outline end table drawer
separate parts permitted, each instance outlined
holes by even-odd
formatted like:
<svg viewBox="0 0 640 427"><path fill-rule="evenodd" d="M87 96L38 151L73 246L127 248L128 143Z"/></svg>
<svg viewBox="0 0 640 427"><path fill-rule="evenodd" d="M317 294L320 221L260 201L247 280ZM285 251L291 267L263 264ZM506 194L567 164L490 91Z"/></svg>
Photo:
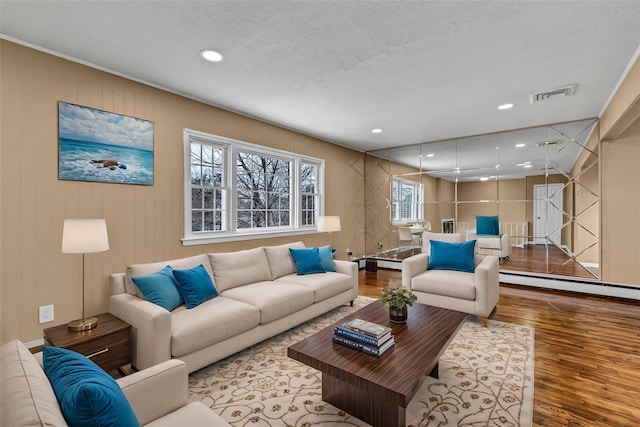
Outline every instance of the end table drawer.
<svg viewBox="0 0 640 427"><path fill-rule="evenodd" d="M68 348L84 355L89 358L103 369L108 372L131 363L131 329L129 328L88 341L77 344Z"/></svg>

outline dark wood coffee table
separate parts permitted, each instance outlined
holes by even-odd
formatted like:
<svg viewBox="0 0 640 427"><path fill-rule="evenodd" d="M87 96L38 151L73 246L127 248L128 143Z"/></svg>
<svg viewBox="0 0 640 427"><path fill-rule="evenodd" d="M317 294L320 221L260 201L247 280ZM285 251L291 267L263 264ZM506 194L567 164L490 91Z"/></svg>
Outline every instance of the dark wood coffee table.
<svg viewBox="0 0 640 427"><path fill-rule="evenodd" d="M322 399L376 427L406 426L406 408L428 373L437 376L438 361L458 331L467 315L463 313L416 303L409 310L409 316L406 324L390 324L388 311L381 302L377 301L336 322L340 324L351 319L358 318L390 326L395 340L395 346L378 358L332 342L333 325L289 347L288 356L322 372Z"/></svg>

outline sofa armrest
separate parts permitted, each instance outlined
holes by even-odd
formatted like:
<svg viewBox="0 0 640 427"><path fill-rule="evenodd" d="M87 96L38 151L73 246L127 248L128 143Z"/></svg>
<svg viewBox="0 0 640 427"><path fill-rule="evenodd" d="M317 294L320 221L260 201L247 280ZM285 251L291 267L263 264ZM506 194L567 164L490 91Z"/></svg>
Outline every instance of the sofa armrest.
<svg viewBox="0 0 640 427"><path fill-rule="evenodd" d="M132 407L141 425L145 425L182 407L187 405L188 389L188 374L185 362L177 359L173 359L118 379L118 383Z"/></svg>
<svg viewBox="0 0 640 427"><path fill-rule="evenodd" d="M429 256L425 252L420 254L414 255L403 260L401 265L402 273L402 286L411 289L411 279L418 274L427 270L429 260Z"/></svg>
<svg viewBox="0 0 640 427"><path fill-rule="evenodd" d="M358 283L359 285L358 276L358 267L357 263L349 261L339 260L334 260L334 264L336 269L336 272L350 275L352 277L353 293L353 297L354 301L358 294Z"/></svg>
<svg viewBox="0 0 640 427"><path fill-rule="evenodd" d="M162 307L127 293L121 293L115 295L111 295L109 301L109 311L115 316L132 325L132 365L141 370L171 359L171 314Z"/></svg>
<svg viewBox="0 0 640 427"><path fill-rule="evenodd" d="M476 313L480 316L487 317L491 312L497 303L499 296L499 261L498 257L491 255L487 255L475 269L476 303Z"/></svg>

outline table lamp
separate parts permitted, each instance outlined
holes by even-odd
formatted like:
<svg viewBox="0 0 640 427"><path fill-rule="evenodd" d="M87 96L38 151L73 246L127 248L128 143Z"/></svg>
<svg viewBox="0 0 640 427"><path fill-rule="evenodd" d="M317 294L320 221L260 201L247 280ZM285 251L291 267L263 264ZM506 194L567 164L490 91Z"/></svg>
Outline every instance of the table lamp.
<svg viewBox="0 0 640 427"><path fill-rule="evenodd" d="M341 229L340 216L320 216L318 219L317 230L320 232L329 232L330 236L330 244L332 248L332 238L331 233L335 231L340 231Z"/></svg>
<svg viewBox="0 0 640 427"><path fill-rule="evenodd" d="M91 329L96 327L97 323L97 317L85 318L85 254L107 251L109 247L108 237L106 223L106 219L64 219L62 243L62 253L78 254L82 253L82 319L74 320L67 324L69 330L74 331L82 331Z"/></svg>

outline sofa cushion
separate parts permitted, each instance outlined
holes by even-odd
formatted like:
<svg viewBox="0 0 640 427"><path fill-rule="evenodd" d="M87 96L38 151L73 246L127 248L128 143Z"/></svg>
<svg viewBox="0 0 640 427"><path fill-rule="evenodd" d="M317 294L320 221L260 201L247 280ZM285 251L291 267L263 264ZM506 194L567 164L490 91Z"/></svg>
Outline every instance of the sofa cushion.
<svg viewBox="0 0 640 427"><path fill-rule="evenodd" d="M24 344L18 340L12 340L0 346L0 426L64 426L66 423L52 386L38 362Z"/></svg>
<svg viewBox="0 0 640 427"><path fill-rule="evenodd" d="M199 427L214 427L231 426L218 415L200 401L195 401L145 425L145 427L174 427L178 426Z"/></svg>
<svg viewBox="0 0 640 427"><path fill-rule="evenodd" d="M173 273L173 269L167 265L161 270L150 275L142 276L135 276L131 278L143 295L144 299L162 307L169 311L171 311L185 302L178 288L178 284L174 278Z"/></svg>
<svg viewBox="0 0 640 427"><path fill-rule="evenodd" d="M70 350L54 347L44 347L43 352L43 362L44 370L52 385L68 424L72 426L102 427L111 426L139 426L138 420L123 392L113 378L89 359L82 355Z"/></svg>
<svg viewBox="0 0 640 427"><path fill-rule="evenodd" d="M212 279L214 278L209 261L209 257L205 254L195 256L166 261L142 264L137 264L127 267L125 274L125 289L129 294L139 296L140 298L144 298L143 294L139 291L137 287L131 279L132 277L152 274L169 265L174 269L189 269L197 266L202 263Z"/></svg>
<svg viewBox="0 0 640 427"><path fill-rule="evenodd" d="M184 306L179 307L171 313L171 324L172 332L171 351L173 356L177 357L194 352L199 349L222 341L226 339L256 327L260 321L260 313L257 307L248 304L220 296L206 301L192 309L188 309Z"/></svg>
<svg viewBox="0 0 640 427"><path fill-rule="evenodd" d="M325 271L328 272L336 272L335 266L333 260L333 251L331 245L327 245L318 248L321 262Z"/></svg>
<svg viewBox="0 0 640 427"><path fill-rule="evenodd" d="M296 249L290 248L289 251L294 262L297 275L313 274L326 272L320 257L319 248L315 247L314 248Z"/></svg>
<svg viewBox="0 0 640 427"><path fill-rule="evenodd" d="M260 281L271 280L271 274L264 248L254 248L254 249L223 253L212 253L208 254L213 271L214 282L219 293L232 288Z"/></svg>
<svg viewBox="0 0 640 427"><path fill-rule="evenodd" d="M475 267L474 258L475 240L459 243L452 243L432 240L430 243L430 255L428 265L428 269L447 270L452 270L473 273Z"/></svg>
<svg viewBox="0 0 640 427"><path fill-rule="evenodd" d="M276 282L283 282L295 284L309 289L314 292L314 302L319 302L339 294L345 291L353 289L353 280L351 276L346 274L333 272L329 272L321 274L315 274L299 276L295 274L284 276L276 280Z"/></svg>
<svg viewBox="0 0 640 427"><path fill-rule="evenodd" d="M457 242L463 242L464 240L462 234L458 233L438 233L428 232L424 231L423 234L422 252L430 256L430 241Z"/></svg>
<svg viewBox="0 0 640 427"><path fill-rule="evenodd" d="M313 304L314 300L314 293L309 289L302 286L276 281L263 281L227 290L222 293L223 296L255 306L260 310L260 323L264 324L299 311Z"/></svg>
<svg viewBox="0 0 640 427"><path fill-rule="evenodd" d="M173 270L173 275L177 283L180 292L188 309L194 308L205 301L218 296L218 294L213 283L204 266L201 264L191 269L183 270Z"/></svg>
<svg viewBox="0 0 640 427"><path fill-rule="evenodd" d="M419 274L411 279L411 289L414 291L452 297L460 299L475 300L476 296L475 277L473 273L468 273L456 271L442 270L429 270Z"/></svg>
<svg viewBox="0 0 640 427"><path fill-rule="evenodd" d="M271 281L286 275L295 273L295 266L289 252L289 248L301 249L305 247L303 241L275 246L264 246L264 251L267 258L271 274Z"/></svg>

